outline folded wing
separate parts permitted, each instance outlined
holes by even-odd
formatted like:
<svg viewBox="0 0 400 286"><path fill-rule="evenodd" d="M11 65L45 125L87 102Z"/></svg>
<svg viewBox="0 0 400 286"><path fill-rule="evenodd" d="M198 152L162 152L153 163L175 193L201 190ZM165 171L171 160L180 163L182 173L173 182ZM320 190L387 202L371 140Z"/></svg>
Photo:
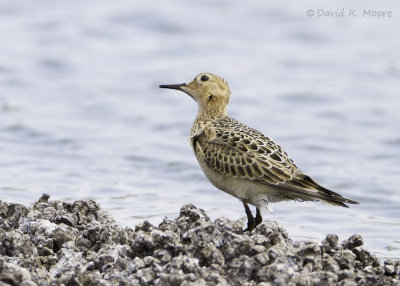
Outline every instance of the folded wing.
<svg viewBox="0 0 400 286"><path fill-rule="evenodd" d="M215 136L209 141L205 134L196 138L196 144L195 148L199 148L204 155L205 161L208 166L217 172L226 176L254 181L264 185L278 189L283 196L290 199L299 200L322 200L332 204L347 207L345 203L354 204L358 202L345 198L338 194L323 187L301 171L297 167L293 161L282 148L273 141L259 132L231 118L225 118L213 123L213 127L215 130Z"/></svg>

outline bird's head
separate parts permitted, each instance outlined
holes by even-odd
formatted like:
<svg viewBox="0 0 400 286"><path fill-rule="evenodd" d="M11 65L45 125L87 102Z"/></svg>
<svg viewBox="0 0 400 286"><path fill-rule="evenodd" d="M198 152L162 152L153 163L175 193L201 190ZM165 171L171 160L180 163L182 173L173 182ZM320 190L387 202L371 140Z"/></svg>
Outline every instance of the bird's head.
<svg viewBox="0 0 400 286"><path fill-rule="evenodd" d="M184 92L193 98L197 102L199 109L199 115L208 115L214 117L223 116L227 116L227 104L229 103L230 93L229 87L224 79L216 75L209 73L199 73L192 81L187 83L168 85L161 85L158 87L163 88L176 89Z"/></svg>

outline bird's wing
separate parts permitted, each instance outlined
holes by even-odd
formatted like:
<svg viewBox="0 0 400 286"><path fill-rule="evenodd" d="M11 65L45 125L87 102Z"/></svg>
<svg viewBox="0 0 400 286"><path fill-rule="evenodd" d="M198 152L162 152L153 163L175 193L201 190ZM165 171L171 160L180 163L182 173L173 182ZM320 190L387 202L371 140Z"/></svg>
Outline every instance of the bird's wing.
<svg viewBox="0 0 400 286"><path fill-rule="evenodd" d="M207 165L215 171L225 176L244 179L261 183L280 190L283 197L298 200L316 200L320 199L336 205L347 206L343 203L357 203L323 187L299 170L293 161L282 148L273 141L256 130L249 127L231 118L228 117L214 122L210 128L213 128L213 134L212 139L200 136L197 139L197 143L204 155L204 159Z"/></svg>

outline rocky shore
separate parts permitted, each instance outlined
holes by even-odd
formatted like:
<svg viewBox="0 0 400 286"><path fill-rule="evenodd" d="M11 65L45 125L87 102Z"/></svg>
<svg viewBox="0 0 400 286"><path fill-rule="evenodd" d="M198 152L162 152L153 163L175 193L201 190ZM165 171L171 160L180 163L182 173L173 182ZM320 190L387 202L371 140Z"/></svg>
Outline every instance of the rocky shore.
<svg viewBox="0 0 400 286"><path fill-rule="evenodd" d="M71 203L49 200L49 195L44 195L30 207L17 204L0 201L0 285L190 285L375 285L400 285L399 275L400 261L380 261L363 247L363 238L355 234L340 244L336 235L330 234L320 244L310 241L292 241L284 229L275 222L264 222L251 234L241 232L244 223L223 218L212 222L204 211L190 204L184 205L181 209L179 217L174 220L166 219L158 226L153 226L147 220L131 229L120 226L93 201L78 201Z"/></svg>

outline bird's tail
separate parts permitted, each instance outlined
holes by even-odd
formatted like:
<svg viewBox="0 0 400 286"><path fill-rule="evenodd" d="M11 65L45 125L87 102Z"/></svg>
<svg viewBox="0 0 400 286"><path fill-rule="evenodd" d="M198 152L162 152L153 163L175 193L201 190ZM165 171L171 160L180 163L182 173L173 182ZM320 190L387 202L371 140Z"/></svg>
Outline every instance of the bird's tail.
<svg viewBox="0 0 400 286"><path fill-rule="evenodd" d="M310 190L311 191L303 190L308 193L304 194L307 195L313 198L318 199L324 201L333 205L336 205L348 208L349 207L345 204L359 204L359 202L353 200L348 198L346 198L337 193L330 190L322 186L307 175L304 175L304 176L300 181L303 186Z"/></svg>

